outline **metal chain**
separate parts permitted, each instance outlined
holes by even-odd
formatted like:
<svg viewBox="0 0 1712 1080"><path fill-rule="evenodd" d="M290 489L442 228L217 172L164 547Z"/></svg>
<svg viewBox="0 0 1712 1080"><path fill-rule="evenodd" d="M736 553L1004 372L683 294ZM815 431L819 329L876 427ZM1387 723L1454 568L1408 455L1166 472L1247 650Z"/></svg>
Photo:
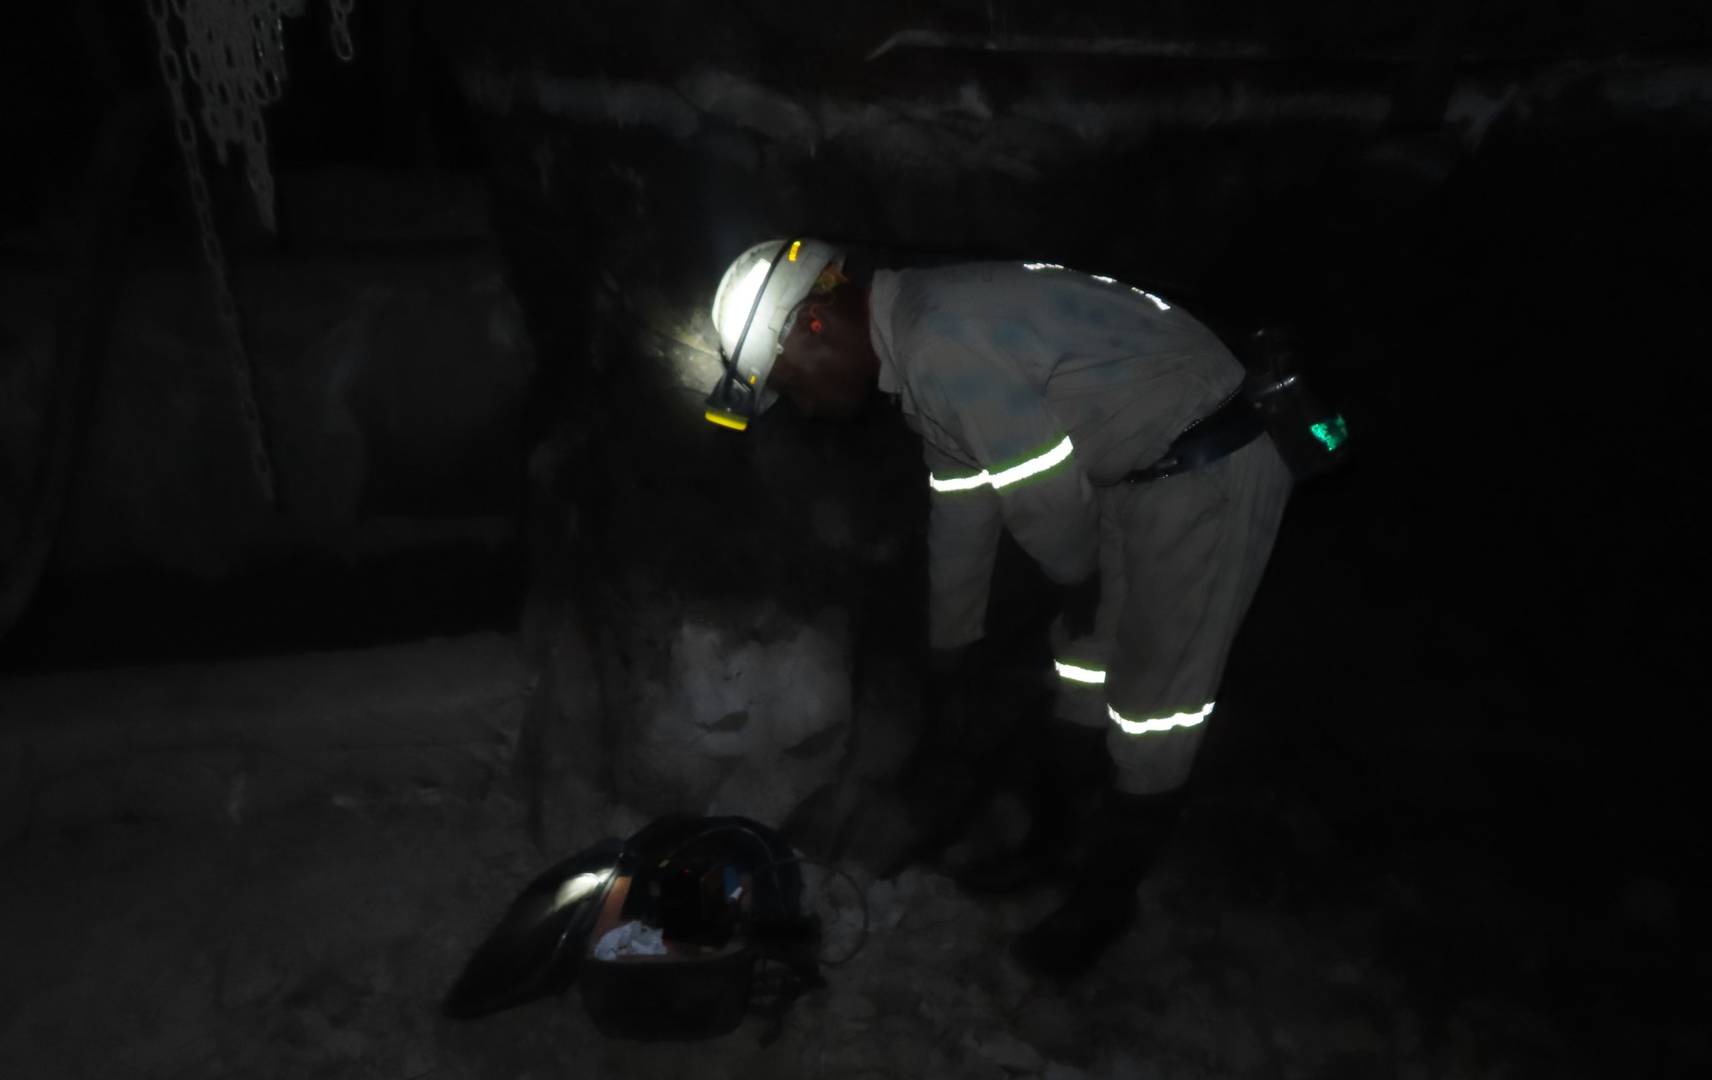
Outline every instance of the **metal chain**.
<svg viewBox="0 0 1712 1080"><path fill-rule="evenodd" d="M173 45L167 0L147 0L157 39L159 65L171 99L175 133L184 164L203 253L213 288L216 314L230 349L234 382L249 445L250 466L267 504L275 505L277 496L274 474L255 393L253 361L244 343L241 315L230 286L229 270L212 212L212 201L200 158L195 123L183 92L185 67ZM182 14L185 0L171 0L173 10Z"/></svg>
<svg viewBox="0 0 1712 1080"><path fill-rule="evenodd" d="M284 18L303 15L308 0L146 0L156 33L160 68L171 98L175 132L183 159L203 252L212 280L216 313L230 347L239 402L249 440L252 471L269 504L276 502L275 480L255 391L255 363L245 346L241 315L230 285L230 273L214 218L196 130L198 117L220 164L225 165L231 145L243 146L245 175L261 220L269 232L276 231L275 194L263 108L281 99L286 73L284 50ZM355 0L328 0L330 44L341 61L350 62L355 54L349 23ZM187 77L197 88L197 114L194 118L183 88ZM183 38L182 47L175 47L172 25L176 20Z"/></svg>

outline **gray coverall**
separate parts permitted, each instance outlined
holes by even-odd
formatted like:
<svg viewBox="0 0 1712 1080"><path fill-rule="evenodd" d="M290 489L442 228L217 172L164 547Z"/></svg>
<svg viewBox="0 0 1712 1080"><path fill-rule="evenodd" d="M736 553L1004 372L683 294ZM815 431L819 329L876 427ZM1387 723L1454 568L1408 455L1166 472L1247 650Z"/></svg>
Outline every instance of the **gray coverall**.
<svg viewBox="0 0 1712 1080"><path fill-rule="evenodd" d="M1216 409L1244 381L1243 367L1211 331L1167 300L1114 281L1046 264L990 263L876 274L870 293L871 337L880 361L879 389L897 397L911 427L921 435L933 490L929 533L930 641L935 648L957 648L981 637L1000 530L1005 527L1056 584L1077 584L1100 567L1103 592L1093 634L1073 641L1055 627L1060 719L1106 728L1120 789L1139 795L1173 790L1185 781L1213 706L1229 648L1260 580L1291 488L1289 471L1267 436L1202 469L1145 484L1122 483L1128 472L1154 464L1186 426Z"/></svg>

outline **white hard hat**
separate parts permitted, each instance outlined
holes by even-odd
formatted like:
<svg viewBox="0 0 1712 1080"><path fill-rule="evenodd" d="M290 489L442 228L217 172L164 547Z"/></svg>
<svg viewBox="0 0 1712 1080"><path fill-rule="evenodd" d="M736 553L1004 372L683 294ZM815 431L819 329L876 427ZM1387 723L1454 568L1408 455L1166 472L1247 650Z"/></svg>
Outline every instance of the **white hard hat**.
<svg viewBox="0 0 1712 1080"><path fill-rule="evenodd" d="M791 313L808 296L827 266L842 267L845 253L822 240L800 239L766 241L750 248L732 262L720 282L712 308L713 323L718 334L726 372L707 402L707 419L740 430L777 400L777 394L765 388Z"/></svg>

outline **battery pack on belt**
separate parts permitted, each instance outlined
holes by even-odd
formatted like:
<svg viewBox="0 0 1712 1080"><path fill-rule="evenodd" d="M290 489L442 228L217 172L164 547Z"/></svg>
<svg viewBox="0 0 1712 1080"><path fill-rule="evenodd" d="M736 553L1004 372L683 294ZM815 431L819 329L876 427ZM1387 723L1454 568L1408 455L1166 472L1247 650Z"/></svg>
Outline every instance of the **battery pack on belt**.
<svg viewBox="0 0 1712 1080"><path fill-rule="evenodd" d="M1192 470L1212 463L1246 446L1266 430L1264 419L1239 387L1212 413L1194 423L1174 440L1160 459L1148 467L1131 472L1123 479L1130 484L1150 482Z"/></svg>

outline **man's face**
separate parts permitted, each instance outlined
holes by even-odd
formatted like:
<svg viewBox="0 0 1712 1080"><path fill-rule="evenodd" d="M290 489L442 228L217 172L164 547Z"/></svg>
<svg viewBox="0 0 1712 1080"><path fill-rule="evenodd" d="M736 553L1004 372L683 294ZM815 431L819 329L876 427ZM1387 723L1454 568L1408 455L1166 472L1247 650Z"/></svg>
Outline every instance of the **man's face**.
<svg viewBox="0 0 1712 1080"><path fill-rule="evenodd" d="M774 368L774 387L791 399L806 417L848 418L859 414L872 396L876 369L865 323L830 304L811 301L799 313Z"/></svg>

